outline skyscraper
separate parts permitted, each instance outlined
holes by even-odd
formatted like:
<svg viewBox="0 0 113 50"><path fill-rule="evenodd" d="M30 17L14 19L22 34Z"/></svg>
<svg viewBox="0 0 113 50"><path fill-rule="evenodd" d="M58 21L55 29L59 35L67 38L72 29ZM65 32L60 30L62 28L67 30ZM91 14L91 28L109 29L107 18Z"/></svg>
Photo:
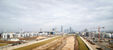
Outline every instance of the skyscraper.
<svg viewBox="0 0 113 50"><path fill-rule="evenodd" d="M61 26L61 32L63 32L63 26Z"/></svg>
<svg viewBox="0 0 113 50"><path fill-rule="evenodd" d="M69 31L70 29L70 34L72 32L72 28L70 26Z"/></svg>

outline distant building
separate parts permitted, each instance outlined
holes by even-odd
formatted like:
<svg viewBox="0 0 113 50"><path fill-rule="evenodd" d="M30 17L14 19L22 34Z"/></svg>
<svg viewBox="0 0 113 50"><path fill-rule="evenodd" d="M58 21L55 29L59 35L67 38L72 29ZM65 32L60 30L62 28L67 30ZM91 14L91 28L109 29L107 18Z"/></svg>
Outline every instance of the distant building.
<svg viewBox="0 0 113 50"><path fill-rule="evenodd" d="M34 32L22 32L24 33L16 32L5 32L7 33L2 33L1 35L3 40L4 39L16 38L29 37L31 37L41 35L47 35L47 33L43 32L44 33Z"/></svg>
<svg viewBox="0 0 113 50"><path fill-rule="evenodd" d="M11 33L6 32L8 33L2 33L2 38L6 39L11 38L13 38L15 34L16 33L10 32Z"/></svg>
<svg viewBox="0 0 113 50"><path fill-rule="evenodd" d="M12 39L8 39L8 41L19 41L19 39L17 38L10 38Z"/></svg>
<svg viewBox="0 0 113 50"><path fill-rule="evenodd" d="M86 32L86 36L89 37L89 32Z"/></svg>

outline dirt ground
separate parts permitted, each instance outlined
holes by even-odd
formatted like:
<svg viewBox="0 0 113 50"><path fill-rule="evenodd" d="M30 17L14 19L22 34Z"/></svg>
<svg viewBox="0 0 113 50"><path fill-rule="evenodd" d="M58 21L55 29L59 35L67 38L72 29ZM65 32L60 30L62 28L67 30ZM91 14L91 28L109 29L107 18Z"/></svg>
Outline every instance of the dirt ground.
<svg viewBox="0 0 113 50"><path fill-rule="evenodd" d="M59 38L61 39L57 39L51 42L46 44L33 49L34 50L57 50L57 48L60 49L58 47L62 44L63 40L63 38Z"/></svg>
<svg viewBox="0 0 113 50"><path fill-rule="evenodd" d="M74 45L75 41L74 40L74 36L71 36L66 39L66 43L64 47L63 46L62 50L74 50Z"/></svg>
<svg viewBox="0 0 113 50"><path fill-rule="evenodd" d="M75 48L73 49L78 50L78 41L76 37L75 38L75 46L74 44Z"/></svg>
<svg viewBox="0 0 113 50"><path fill-rule="evenodd" d="M74 50L75 46L74 48L75 42L75 37L74 36L70 36L68 37L57 39L51 42L46 44L33 49L34 50Z"/></svg>

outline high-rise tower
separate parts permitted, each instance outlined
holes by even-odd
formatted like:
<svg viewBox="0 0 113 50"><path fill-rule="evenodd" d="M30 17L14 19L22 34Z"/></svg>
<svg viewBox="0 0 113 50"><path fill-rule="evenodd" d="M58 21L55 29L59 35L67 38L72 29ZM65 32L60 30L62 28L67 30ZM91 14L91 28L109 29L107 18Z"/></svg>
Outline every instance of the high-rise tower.
<svg viewBox="0 0 113 50"><path fill-rule="evenodd" d="M63 26L61 26L61 32L63 32Z"/></svg>
<svg viewBox="0 0 113 50"><path fill-rule="evenodd" d="M72 32L72 28L71 27L69 28L70 32Z"/></svg>

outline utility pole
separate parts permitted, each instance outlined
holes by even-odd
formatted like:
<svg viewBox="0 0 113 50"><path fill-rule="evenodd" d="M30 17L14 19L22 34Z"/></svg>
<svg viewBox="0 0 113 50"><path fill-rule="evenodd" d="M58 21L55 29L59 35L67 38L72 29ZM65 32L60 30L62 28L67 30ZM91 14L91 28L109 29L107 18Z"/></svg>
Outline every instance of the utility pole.
<svg viewBox="0 0 113 50"><path fill-rule="evenodd" d="M19 29L21 34L22 32L23 34L24 30L22 24Z"/></svg>

